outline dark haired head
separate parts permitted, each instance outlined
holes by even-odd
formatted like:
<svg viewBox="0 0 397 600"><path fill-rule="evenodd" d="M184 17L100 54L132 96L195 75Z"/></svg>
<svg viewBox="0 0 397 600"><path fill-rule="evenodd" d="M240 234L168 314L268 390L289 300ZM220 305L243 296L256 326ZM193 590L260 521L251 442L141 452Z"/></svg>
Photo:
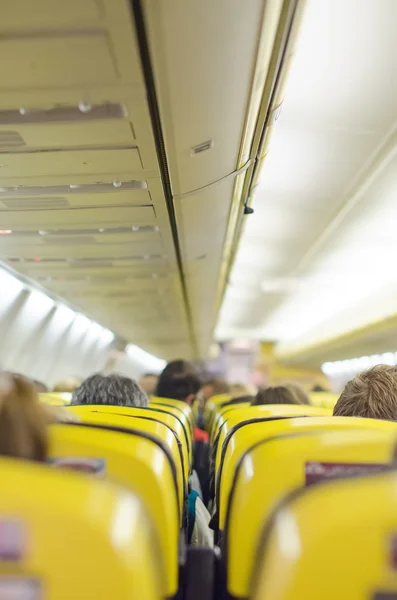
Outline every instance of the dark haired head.
<svg viewBox="0 0 397 600"><path fill-rule="evenodd" d="M296 396L297 402L297 403L306 405L310 405L310 400L308 396L301 386L300 385L293 382L289 382L291 383L286 383L285 386L286 387Z"/></svg>
<svg viewBox="0 0 397 600"><path fill-rule="evenodd" d="M168 363L160 375L160 379L163 377L171 377L175 375L189 374L193 374L197 375L197 372L193 364L188 361L182 359L178 359Z"/></svg>
<svg viewBox="0 0 397 600"><path fill-rule="evenodd" d="M191 403L194 399L201 387L201 382L197 375L189 373L181 373L168 377L160 378L157 388L156 395L160 397L181 400Z"/></svg>
<svg viewBox="0 0 397 600"><path fill-rule="evenodd" d="M86 379L73 393L71 405L92 405L99 404L138 407L148 407L148 400L146 395L135 381L127 377L117 374L113 374L106 376L100 374L96 374Z"/></svg>
<svg viewBox="0 0 397 600"><path fill-rule="evenodd" d="M277 387L269 387L265 389L258 391L257 395L251 405L261 405L284 404L299 404L299 403L295 395L287 387L279 386Z"/></svg>
<svg viewBox="0 0 397 600"><path fill-rule="evenodd" d="M328 391L322 386L323 385L317 384L313 386L312 391L313 392L324 392Z"/></svg>

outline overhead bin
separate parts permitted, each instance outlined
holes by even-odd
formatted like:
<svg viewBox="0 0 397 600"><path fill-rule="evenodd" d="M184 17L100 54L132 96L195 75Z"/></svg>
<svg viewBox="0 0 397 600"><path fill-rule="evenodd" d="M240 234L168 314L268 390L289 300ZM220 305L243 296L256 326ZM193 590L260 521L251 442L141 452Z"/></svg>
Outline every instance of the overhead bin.
<svg viewBox="0 0 397 600"><path fill-rule="evenodd" d="M175 0L164 2L150 0L144 3L157 93L164 131L172 185L174 194L182 194L209 184L234 171L237 166L246 113L251 94L265 2L261 0L250 0L248 9L247 3L240 0L202 0L198 2Z"/></svg>
<svg viewBox="0 0 397 600"><path fill-rule="evenodd" d="M36 0L33 5L29 0L16 0L4 7L1 15L0 28L2 35L0 41L0 51L3 56L12 55L13 61L2 61L0 68L0 89L56 88L79 87L86 92L92 86L103 84L136 83L143 84L139 55L135 39L130 4L124 0L74 0L65 3L60 0Z"/></svg>
<svg viewBox="0 0 397 600"><path fill-rule="evenodd" d="M13 0L7 4L7 10L2 11L1 28L28 28L61 25L66 25L82 23L87 21L91 23L99 23L103 14L103 3L96 0L69 0L66 2L63 0L35 0L33 11L31 0Z"/></svg>
<svg viewBox="0 0 397 600"><path fill-rule="evenodd" d="M12 60L1 60L0 65L0 87L15 88L59 86L65 87L84 84L117 83L118 79L117 69L112 57L110 42L105 31L67 32L53 31L34 36L29 33L25 34L19 33L0 37L0 53L3 57L12 56Z"/></svg>
<svg viewBox="0 0 397 600"><path fill-rule="evenodd" d="M230 210L232 205L233 191L236 180L233 176L203 190L176 199L175 203L178 228L185 267L185 274L190 296L191 308L200 351L205 354L208 349L211 339L212 329L216 316L215 306L220 289L220 272Z"/></svg>

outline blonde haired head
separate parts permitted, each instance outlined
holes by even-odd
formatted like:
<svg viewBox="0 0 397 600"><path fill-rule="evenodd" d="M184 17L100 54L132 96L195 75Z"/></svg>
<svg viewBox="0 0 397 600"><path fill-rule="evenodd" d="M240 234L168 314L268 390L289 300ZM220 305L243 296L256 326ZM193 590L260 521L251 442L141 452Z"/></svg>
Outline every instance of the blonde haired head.
<svg viewBox="0 0 397 600"><path fill-rule="evenodd" d="M44 408L40 403L37 391L34 383L22 376L6 373L0 373L0 455L39 461L45 461L47 457L47 429L48 417Z"/></svg>
<svg viewBox="0 0 397 600"><path fill-rule="evenodd" d="M334 408L334 416L349 416L364 417L391 420L397 420L397 367L385 365L378 365L359 374L347 383Z"/></svg>

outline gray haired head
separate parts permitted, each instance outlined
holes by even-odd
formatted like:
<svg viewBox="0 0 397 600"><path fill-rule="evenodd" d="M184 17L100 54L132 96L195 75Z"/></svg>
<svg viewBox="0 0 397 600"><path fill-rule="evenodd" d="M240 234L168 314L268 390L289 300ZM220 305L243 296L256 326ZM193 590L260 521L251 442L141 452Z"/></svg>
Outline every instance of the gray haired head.
<svg viewBox="0 0 397 600"><path fill-rule="evenodd" d="M71 405L112 405L136 407L148 407L148 399L146 395L135 381L127 377L117 374L106 375L96 374L89 377L73 392Z"/></svg>

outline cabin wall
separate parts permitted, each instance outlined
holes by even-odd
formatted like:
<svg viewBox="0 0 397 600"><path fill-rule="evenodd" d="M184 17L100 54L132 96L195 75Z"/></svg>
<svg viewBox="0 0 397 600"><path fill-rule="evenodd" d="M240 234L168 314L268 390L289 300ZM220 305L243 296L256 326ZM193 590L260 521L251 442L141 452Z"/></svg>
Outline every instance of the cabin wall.
<svg viewBox="0 0 397 600"><path fill-rule="evenodd" d="M0 271L0 367L41 381L51 387L60 379L73 376L81 379L96 371L101 370L105 365L112 343L110 332L81 314L76 313L64 305L58 305L49 297L35 289L28 289L19 281L4 271Z"/></svg>

